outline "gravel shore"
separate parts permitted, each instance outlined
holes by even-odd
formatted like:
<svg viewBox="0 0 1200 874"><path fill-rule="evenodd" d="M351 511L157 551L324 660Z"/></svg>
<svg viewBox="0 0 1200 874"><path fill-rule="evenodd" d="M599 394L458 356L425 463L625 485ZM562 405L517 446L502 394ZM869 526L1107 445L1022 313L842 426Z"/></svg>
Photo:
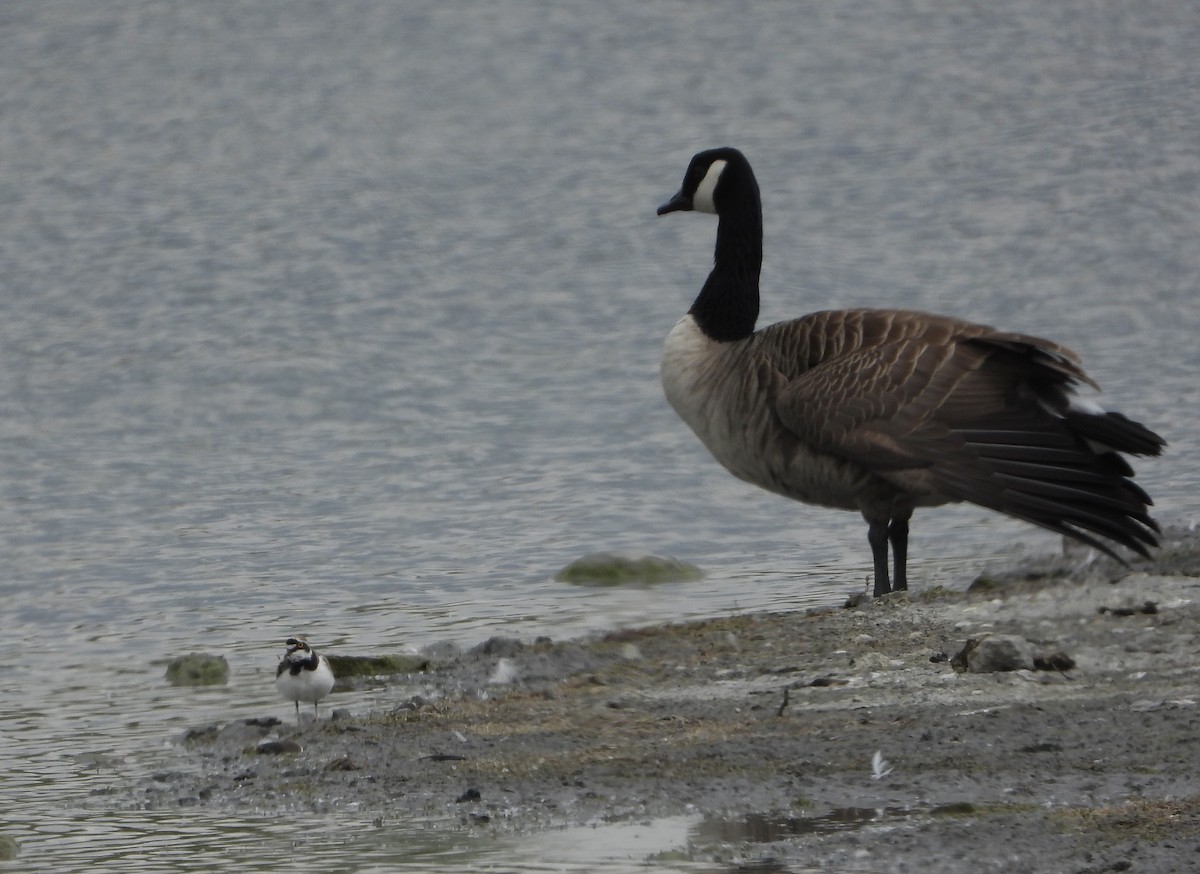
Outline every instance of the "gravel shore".
<svg viewBox="0 0 1200 874"><path fill-rule="evenodd" d="M725 861L731 871L1188 872L1200 869L1200 537L1173 530L1156 560L1124 568L1107 561L1052 559L977 581L969 593L915 590L847 608L753 615L624 631L577 641L491 639L468 651L434 649L425 672L383 680L398 689L395 708L296 727L273 718L195 728L182 742L196 762L189 773L160 774L133 788L135 806L153 808L186 804L261 812L295 809L344 810L359 816L458 817L469 828L523 830L700 813L725 825L686 850L695 860ZM996 666L955 658L968 642L1004 636L1016 664Z"/></svg>

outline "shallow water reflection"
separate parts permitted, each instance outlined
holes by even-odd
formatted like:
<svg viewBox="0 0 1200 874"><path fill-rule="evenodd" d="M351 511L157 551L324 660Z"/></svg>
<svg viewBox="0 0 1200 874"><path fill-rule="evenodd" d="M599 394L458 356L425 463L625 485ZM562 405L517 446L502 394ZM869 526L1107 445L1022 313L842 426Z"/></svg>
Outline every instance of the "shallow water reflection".
<svg viewBox="0 0 1200 874"><path fill-rule="evenodd" d="M330 874L368 870L407 870L453 874L508 871L533 872L604 872L610 874L651 870L670 872L714 872L722 869L709 863L689 862L685 848L694 817L670 818L645 822L556 829L525 835L462 825L458 820L429 820L413 824L302 814L237 818L214 816L203 811L165 812L76 811L58 824L47 823L22 831L19 823L10 823L8 833L20 842L19 870L114 872L144 871L207 872L216 870L277 871L294 866Z"/></svg>
<svg viewBox="0 0 1200 874"><path fill-rule="evenodd" d="M702 845L726 843L769 843L804 836L856 829L886 821L893 822L913 815L907 808L865 808L849 807L837 809L822 815L809 817L778 814L751 814L729 818L705 818L693 827L691 835L693 841Z"/></svg>

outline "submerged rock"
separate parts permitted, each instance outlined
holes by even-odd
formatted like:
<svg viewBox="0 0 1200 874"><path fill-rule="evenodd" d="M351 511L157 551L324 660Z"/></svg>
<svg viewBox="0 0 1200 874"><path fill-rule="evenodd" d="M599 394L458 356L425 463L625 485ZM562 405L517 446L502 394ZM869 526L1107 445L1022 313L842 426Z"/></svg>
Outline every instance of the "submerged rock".
<svg viewBox="0 0 1200 874"><path fill-rule="evenodd" d="M5 835L0 835L0 861L10 861L15 859L19 853L19 843L14 839Z"/></svg>
<svg viewBox="0 0 1200 874"><path fill-rule="evenodd" d="M616 586L630 584L651 584L699 580L703 577L703 572L696 566L679 560L654 556L629 557L613 553L596 553L578 559L559 571L555 577L556 581L591 586Z"/></svg>
<svg viewBox="0 0 1200 874"><path fill-rule="evenodd" d="M165 676L170 684L176 686L200 686L226 684L229 674L229 665L224 657L201 653L191 653L173 659L168 665Z"/></svg>

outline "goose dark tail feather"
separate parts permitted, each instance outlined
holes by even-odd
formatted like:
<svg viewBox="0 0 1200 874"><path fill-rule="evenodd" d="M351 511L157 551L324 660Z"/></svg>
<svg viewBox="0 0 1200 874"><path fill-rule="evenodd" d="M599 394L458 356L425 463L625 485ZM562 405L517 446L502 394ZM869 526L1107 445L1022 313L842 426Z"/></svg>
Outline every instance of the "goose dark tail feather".
<svg viewBox="0 0 1200 874"><path fill-rule="evenodd" d="M1111 450L1142 456L1159 456L1166 445L1164 439L1140 423L1132 420L1117 412L1092 413L1070 410L1064 415L1069 428L1080 436Z"/></svg>
<svg viewBox="0 0 1200 874"><path fill-rule="evenodd" d="M1158 543L1159 525L1150 515L1151 497L1132 480L1133 470L1119 452L1137 455L1159 455L1166 443L1158 434L1118 413L1070 411L1061 419L1024 422L1023 426L979 427L959 432L978 463L942 472L947 491L958 497L999 511L1079 541L1123 562L1109 543L1122 545L1145 558Z"/></svg>

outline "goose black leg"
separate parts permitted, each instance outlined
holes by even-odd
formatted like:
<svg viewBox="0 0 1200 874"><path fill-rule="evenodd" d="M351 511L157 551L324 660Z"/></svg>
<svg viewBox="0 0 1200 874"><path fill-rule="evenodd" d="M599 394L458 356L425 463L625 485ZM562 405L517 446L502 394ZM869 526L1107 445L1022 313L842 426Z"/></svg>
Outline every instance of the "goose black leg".
<svg viewBox="0 0 1200 874"><path fill-rule="evenodd" d="M868 540L872 551L874 570L874 598L887 594L891 591L888 562L889 526L886 521L869 521Z"/></svg>
<svg viewBox="0 0 1200 874"><path fill-rule="evenodd" d="M894 566L894 574L892 584L892 592L908 589L906 571L907 547L910 513L895 517L888 526L888 537L891 547Z"/></svg>

